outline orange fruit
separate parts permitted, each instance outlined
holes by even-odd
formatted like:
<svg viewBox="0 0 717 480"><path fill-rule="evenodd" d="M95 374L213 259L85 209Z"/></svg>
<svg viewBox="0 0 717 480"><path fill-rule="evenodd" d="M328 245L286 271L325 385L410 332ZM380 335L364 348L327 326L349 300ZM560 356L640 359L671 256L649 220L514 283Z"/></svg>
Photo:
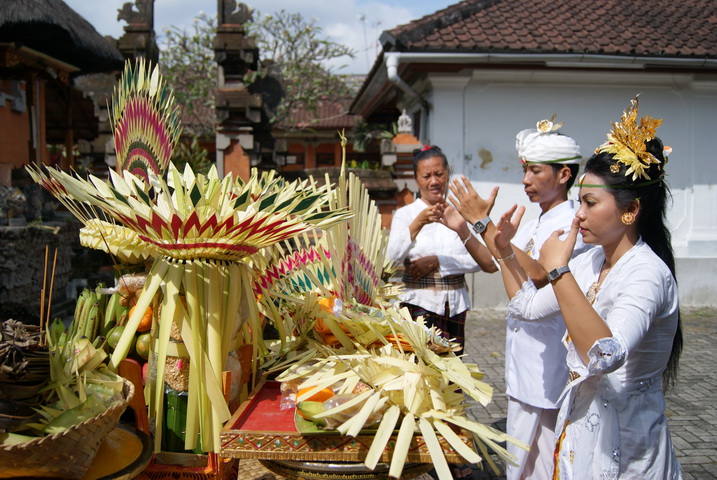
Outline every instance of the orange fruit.
<svg viewBox="0 0 717 480"><path fill-rule="evenodd" d="M323 298L319 299L318 303L321 309L331 314L334 314L335 297L321 297Z"/></svg>
<svg viewBox="0 0 717 480"><path fill-rule="evenodd" d="M332 389L328 387L326 387L311 396L307 398L303 398L302 401L310 401L323 402L334 396L334 393ZM297 399L305 393L309 391L315 387L309 387L301 389L297 392Z"/></svg>
<svg viewBox="0 0 717 480"><path fill-rule="evenodd" d="M137 332L146 332L150 330L152 325L152 319L153 311L151 306L148 306L146 311L144 313L137 328ZM137 305L131 307L128 314L128 318L131 318L134 311Z"/></svg>

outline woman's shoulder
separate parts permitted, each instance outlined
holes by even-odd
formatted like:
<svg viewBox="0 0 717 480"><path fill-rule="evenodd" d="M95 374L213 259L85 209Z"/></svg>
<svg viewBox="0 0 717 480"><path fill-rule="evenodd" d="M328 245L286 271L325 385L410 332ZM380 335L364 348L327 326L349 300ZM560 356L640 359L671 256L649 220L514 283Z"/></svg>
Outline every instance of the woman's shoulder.
<svg viewBox="0 0 717 480"><path fill-rule="evenodd" d="M618 291L635 293L635 289L642 291L641 295L647 295L645 289L650 289L656 297L674 304L677 300L677 285L674 277L668 267L656 253L644 242L641 242L623 257L624 263L616 272L615 284Z"/></svg>
<svg viewBox="0 0 717 480"><path fill-rule="evenodd" d="M640 241L629 253L632 255L627 259L631 266L631 270L638 270L652 272L661 276L668 277L672 277L672 274L669 268L665 263L644 241Z"/></svg>

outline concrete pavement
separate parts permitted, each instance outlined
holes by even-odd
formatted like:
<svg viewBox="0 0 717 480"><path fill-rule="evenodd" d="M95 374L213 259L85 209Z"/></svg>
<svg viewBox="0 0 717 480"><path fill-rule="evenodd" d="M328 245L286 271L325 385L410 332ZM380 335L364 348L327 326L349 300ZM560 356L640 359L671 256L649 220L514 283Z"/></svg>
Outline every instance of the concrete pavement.
<svg viewBox="0 0 717 480"><path fill-rule="evenodd" d="M682 465L684 480L717 479L717 310L712 308L682 308L682 323L684 342L677 382L674 389L666 395L666 413L678 459ZM488 424L500 421L506 417L507 401L503 372L504 365L505 309L484 309L469 312L466 328L466 351L470 361L477 363L486 374L485 380L495 388L493 402L486 407L476 405L470 409L477 421ZM487 472L479 478L491 479L500 478Z"/></svg>
<svg viewBox="0 0 717 480"><path fill-rule="evenodd" d="M682 465L684 480L702 480L717 479L717 309L683 307L682 314L684 344L677 384L666 397L667 405L666 411L677 456ZM504 377L505 309L481 309L469 312L466 328L466 352L469 362L477 363L485 375L484 380L494 387L493 401L485 407L475 403L470 409L471 415L479 422L500 426L506 417L507 405ZM274 475L265 470L258 461L241 460L238 479L273 480ZM501 474L496 475L484 464L483 470L474 472L473 480L493 480L506 478ZM423 476L420 480L428 480L429 476Z"/></svg>

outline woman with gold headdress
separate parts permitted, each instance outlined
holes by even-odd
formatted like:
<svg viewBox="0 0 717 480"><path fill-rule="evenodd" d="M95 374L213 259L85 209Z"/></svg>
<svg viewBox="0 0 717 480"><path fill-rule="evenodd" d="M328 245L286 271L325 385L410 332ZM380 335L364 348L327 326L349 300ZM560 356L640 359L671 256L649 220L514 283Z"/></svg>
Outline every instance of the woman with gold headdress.
<svg viewBox="0 0 717 480"><path fill-rule="evenodd" d="M682 341L674 256L665 219L669 190L664 180L664 167L669 151L654 134L661 121L645 116L637 123L637 97L608 136L607 140L586 163L585 173L578 183L581 204L566 240L560 240L561 231L556 232L543 244L538 262L548 274L550 286L537 290L516 260L510 243L524 210L513 207L500 218L492 243L495 255L503 259L502 275L510 299L509 310L527 320L542 318L547 312L561 310L567 329L565 340L570 377L556 427L556 446L553 479L593 478L598 479L636 478L663 479L681 478L681 469L676 459L665 414L664 389L674 382ZM599 246L569 260L579 232L583 242Z"/></svg>

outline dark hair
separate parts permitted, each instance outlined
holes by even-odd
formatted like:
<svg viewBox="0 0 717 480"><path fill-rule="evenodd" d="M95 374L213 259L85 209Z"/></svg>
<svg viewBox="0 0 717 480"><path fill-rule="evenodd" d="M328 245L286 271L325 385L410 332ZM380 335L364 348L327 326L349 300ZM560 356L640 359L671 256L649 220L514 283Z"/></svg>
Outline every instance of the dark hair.
<svg viewBox="0 0 717 480"><path fill-rule="evenodd" d="M660 164L652 164L646 171L651 180L640 178L633 180L631 175L625 175L627 166L621 162L616 162L613 155L609 153L597 153L588 160L585 166L585 172L598 176L605 184L611 187L607 189L614 197L619 208L626 208L634 199L639 201L640 209L637 219L637 229L642 238L663 261L676 279L675 262L671 241L671 235L666 223L667 203L671 193L664 180L664 166L666 162L663 153L663 144L658 137L646 143L647 150L659 160ZM663 374L663 385L666 391L674 384L683 343L680 314L678 309L678 324L666 369ZM620 168L619 172L613 172L617 165Z"/></svg>
<svg viewBox="0 0 717 480"><path fill-rule="evenodd" d="M415 177L417 174L417 169L418 163L422 160L435 157L439 157L443 160L443 164L446 169L448 169L448 163L446 155L442 151L438 146L432 145L434 146L426 146L421 149L413 149L413 172Z"/></svg>
<svg viewBox="0 0 717 480"><path fill-rule="evenodd" d="M568 164L551 163L553 170L555 175L563 168L567 166L570 170L571 175L566 184L566 192L572 187L579 172L579 164Z"/></svg>

